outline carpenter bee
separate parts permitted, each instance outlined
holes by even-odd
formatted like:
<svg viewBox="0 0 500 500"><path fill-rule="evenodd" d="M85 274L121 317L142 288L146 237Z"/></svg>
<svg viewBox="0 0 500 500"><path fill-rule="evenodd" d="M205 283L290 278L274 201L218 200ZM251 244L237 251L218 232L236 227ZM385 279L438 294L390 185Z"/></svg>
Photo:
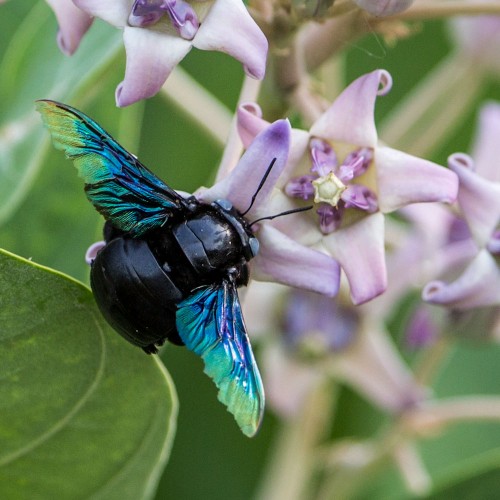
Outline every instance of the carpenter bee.
<svg viewBox="0 0 500 500"><path fill-rule="evenodd" d="M219 390L219 399L234 416L244 435L253 436L259 428L264 408L264 390L245 327L237 291L238 287L246 285L249 279L248 262L258 253L259 243L252 230L251 223L226 200L219 200L209 204L200 202L193 196L184 197L161 181L134 156L128 152L95 122L83 113L67 105L48 100L39 100L37 108L51 134L55 147L62 150L73 161L85 183L85 192L90 202L105 218L105 245L97 254L91 265L91 285L98 307L109 324L128 341L149 353L155 353L165 340L186 347L204 359L206 373L213 379ZM252 199L252 204L272 168L273 160Z"/></svg>

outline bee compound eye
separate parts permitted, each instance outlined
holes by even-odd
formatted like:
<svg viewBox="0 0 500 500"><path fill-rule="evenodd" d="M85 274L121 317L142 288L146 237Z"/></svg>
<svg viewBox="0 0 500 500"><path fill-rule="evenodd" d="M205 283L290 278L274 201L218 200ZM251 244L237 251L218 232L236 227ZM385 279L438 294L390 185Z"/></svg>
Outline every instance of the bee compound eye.
<svg viewBox="0 0 500 500"><path fill-rule="evenodd" d="M252 255L254 257L258 254L260 246L258 239L254 237L253 237L249 239L249 244Z"/></svg>

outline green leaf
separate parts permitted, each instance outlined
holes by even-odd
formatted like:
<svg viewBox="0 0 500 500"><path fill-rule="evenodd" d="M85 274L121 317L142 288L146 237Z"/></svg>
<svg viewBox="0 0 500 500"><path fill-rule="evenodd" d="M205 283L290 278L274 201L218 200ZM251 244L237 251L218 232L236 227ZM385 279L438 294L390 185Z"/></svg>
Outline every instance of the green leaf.
<svg viewBox="0 0 500 500"><path fill-rule="evenodd" d="M497 497L496 493L500 491L500 449L497 448L481 456L471 460L459 467L455 467L455 471L437 485L433 493L425 497L428 500L446 500L452 498L454 499L491 498Z"/></svg>
<svg viewBox="0 0 500 500"><path fill-rule="evenodd" d="M94 23L74 55L70 57L61 54L56 43L57 24L53 13L44 2L38 2L19 24L18 28L4 52L0 67L0 168L1 175L0 190L0 222L5 221L19 205L33 181L49 143L48 136L34 110L34 101L43 97L77 104L78 96L92 97L92 92L88 91L91 83L102 80L104 71L122 47L121 33L104 23ZM7 3L2 9L14 8ZM0 29L4 21L7 17L0 19Z"/></svg>
<svg viewBox="0 0 500 500"><path fill-rule="evenodd" d="M156 356L147 356L111 330L102 318L88 289L72 279L0 250L0 489L2 498L72 499L77 498L138 499L151 497L169 454L176 425L177 399L170 377Z"/></svg>

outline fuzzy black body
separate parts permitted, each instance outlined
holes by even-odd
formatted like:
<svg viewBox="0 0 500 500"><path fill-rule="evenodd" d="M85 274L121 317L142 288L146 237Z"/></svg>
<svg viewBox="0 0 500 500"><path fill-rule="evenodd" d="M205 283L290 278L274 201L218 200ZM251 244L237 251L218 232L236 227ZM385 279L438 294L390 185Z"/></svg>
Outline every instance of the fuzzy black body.
<svg viewBox="0 0 500 500"><path fill-rule="evenodd" d="M91 286L100 310L109 323L128 341L140 347L147 353L154 353L166 339L177 345L184 345L176 329L176 318L177 304L199 287L231 279L238 287L248 284L248 261L257 253L257 242L247 221L225 201L215 202L209 205L198 202L191 197L190 209L183 212L181 216L169 218L164 226L153 230L140 237L131 237L107 223L105 231L106 246L97 254L91 269Z"/></svg>

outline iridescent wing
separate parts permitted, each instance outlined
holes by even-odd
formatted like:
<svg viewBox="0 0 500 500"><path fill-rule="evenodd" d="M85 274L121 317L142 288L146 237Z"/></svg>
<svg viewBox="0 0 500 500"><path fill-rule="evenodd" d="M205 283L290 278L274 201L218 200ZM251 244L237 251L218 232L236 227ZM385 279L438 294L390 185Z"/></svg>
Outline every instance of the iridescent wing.
<svg viewBox="0 0 500 500"><path fill-rule="evenodd" d="M161 227L172 213L185 207L187 202L178 194L159 179L120 145L94 121L81 112L67 105L48 100L40 100L35 104L51 134L56 148L64 151L67 157L73 160L80 176L84 179L86 195L95 208L116 227L137 237L154 227Z"/></svg>
<svg viewBox="0 0 500 500"><path fill-rule="evenodd" d="M205 373L213 379L219 390L218 398L234 416L243 433L250 437L256 433L260 425L264 408L264 392L259 372L252 351L244 323L237 292L235 285L227 279L222 284L198 288L192 295L179 303L176 318L177 330L186 347L203 358L205 365Z"/></svg>

